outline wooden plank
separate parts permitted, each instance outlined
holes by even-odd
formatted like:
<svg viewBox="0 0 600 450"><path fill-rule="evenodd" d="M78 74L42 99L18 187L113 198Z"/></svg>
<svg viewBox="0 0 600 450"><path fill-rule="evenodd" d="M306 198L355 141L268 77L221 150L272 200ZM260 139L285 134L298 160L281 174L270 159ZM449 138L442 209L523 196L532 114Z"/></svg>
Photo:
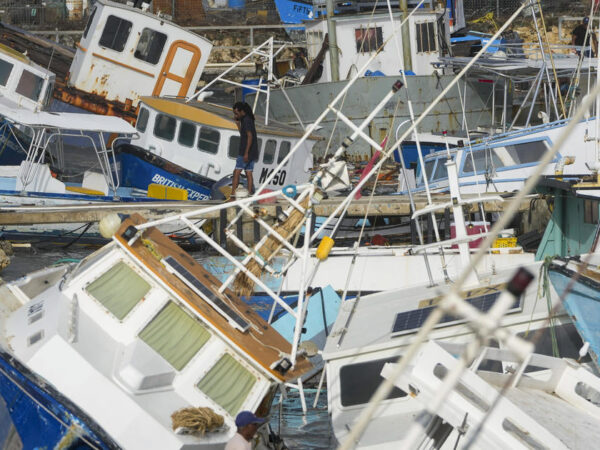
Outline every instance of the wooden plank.
<svg viewBox="0 0 600 450"><path fill-rule="evenodd" d="M216 201L207 201L203 202L168 202L136 204L128 203L121 203L55 206L51 207L43 206L6 206L0 208L0 225L20 225L62 223L80 223L97 222L107 215L114 212L131 215L137 213L149 220L153 220L167 216L191 211L220 203ZM370 202L368 196L352 203L348 209L348 216L356 216L361 217L366 214L374 216L409 216L411 212L408 199L400 196L377 196ZM314 206L315 214L319 216L327 216L333 213L343 198L329 198ZM277 210L287 207L287 203L261 204L261 209L270 217L276 217ZM484 211L489 212L502 212L509 202L484 201ZM219 211L213 211L206 214L199 214L197 218L220 219ZM426 199L423 195L415 197L416 208L420 209L426 206ZM465 213L474 213L479 212L479 206L475 203L464 207ZM527 198L520 206L519 211L529 210L531 198ZM434 201L439 202L448 201L448 195L435 195ZM439 211L439 215L443 215L443 211ZM467 199L472 196L462 196Z"/></svg>

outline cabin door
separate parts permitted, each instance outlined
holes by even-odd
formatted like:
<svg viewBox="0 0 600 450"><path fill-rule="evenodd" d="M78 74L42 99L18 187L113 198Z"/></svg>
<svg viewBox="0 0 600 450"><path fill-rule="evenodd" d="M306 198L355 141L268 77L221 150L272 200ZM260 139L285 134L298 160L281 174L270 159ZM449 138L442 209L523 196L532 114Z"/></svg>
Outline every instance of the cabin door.
<svg viewBox="0 0 600 450"><path fill-rule="evenodd" d="M179 40L174 42L169 49L160 74L158 78L152 94L154 96L161 96L166 95L183 97L187 95L188 90L196 72L201 57L201 53L198 47L187 42Z"/></svg>

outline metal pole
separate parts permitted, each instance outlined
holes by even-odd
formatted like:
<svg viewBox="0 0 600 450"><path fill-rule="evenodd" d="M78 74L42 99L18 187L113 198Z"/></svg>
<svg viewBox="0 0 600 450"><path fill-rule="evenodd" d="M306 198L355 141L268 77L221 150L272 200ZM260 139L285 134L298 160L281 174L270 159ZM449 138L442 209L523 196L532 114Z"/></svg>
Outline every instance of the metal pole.
<svg viewBox="0 0 600 450"><path fill-rule="evenodd" d="M327 24L329 44L330 68L332 81L339 81L339 59L337 42L336 31L336 27L333 19L334 13L334 5L333 0L327 0L326 4L327 18Z"/></svg>
<svg viewBox="0 0 600 450"><path fill-rule="evenodd" d="M412 63L410 47L410 29L409 31L410 21L407 25L402 28L402 38L403 60L403 70L404 72L412 70ZM408 17L408 11L407 0L401 0L400 5L402 12L402 18L403 20Z"/></svg>

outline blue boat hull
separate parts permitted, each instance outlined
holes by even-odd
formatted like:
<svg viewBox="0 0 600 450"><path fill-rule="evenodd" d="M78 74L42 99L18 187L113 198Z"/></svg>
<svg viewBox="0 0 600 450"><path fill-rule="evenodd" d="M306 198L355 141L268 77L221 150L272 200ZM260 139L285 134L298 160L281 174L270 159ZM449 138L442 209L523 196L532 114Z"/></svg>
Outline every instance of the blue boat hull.
<svg viewBox="0 0 600 450"><path fill-rule="evenodd" d="M582 275L574 282L571 281L577 274L573 271L562 266L555 265L551 265L548 272L550 280L557 293L563 300L563 306L569 315L582 339L583 342L589 342L590 346L589 352L596 366L600 368L600 363L599 359L600 351L600 283ZM563 294L570 284L569 290L566 295Z"/></svg>
<svg viewBox="0 0 600 450"><path fill-rule="evenodd" d="M118 154L121 176L121 185L140 189L147 190L149 185L153 183L185 189L188 193L188 200L198 201L209 199L214 181L199 175L167 161L142 149L127 144L119 147Z"/></svg>
<svg viewBox="0 0 600 450"><path fill-rule="evenodd" d="M79 408L50 385L29 370L8 353L0 352L0 394L5 402L14 426L21 440L24 449L47 448L62 448L77 449L82 448L116 449L120 447L110 438L106 432Z"/></svg>

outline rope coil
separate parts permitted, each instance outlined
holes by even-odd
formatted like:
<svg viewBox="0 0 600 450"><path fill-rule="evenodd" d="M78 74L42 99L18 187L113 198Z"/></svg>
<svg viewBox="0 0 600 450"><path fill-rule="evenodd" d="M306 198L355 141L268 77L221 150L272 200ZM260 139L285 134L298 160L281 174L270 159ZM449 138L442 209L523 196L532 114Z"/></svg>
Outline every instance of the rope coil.
<svg viewBox="0 0 600 450"><path fill-rule="evenodd" d="M207 432L215 431L216 430L224 425L224 418L222 415L215 413L210 407L188 407L176 411L171 415L172 423L172 429L175 431L183 429L187 432L189 432L203 436Z"/></svg>

